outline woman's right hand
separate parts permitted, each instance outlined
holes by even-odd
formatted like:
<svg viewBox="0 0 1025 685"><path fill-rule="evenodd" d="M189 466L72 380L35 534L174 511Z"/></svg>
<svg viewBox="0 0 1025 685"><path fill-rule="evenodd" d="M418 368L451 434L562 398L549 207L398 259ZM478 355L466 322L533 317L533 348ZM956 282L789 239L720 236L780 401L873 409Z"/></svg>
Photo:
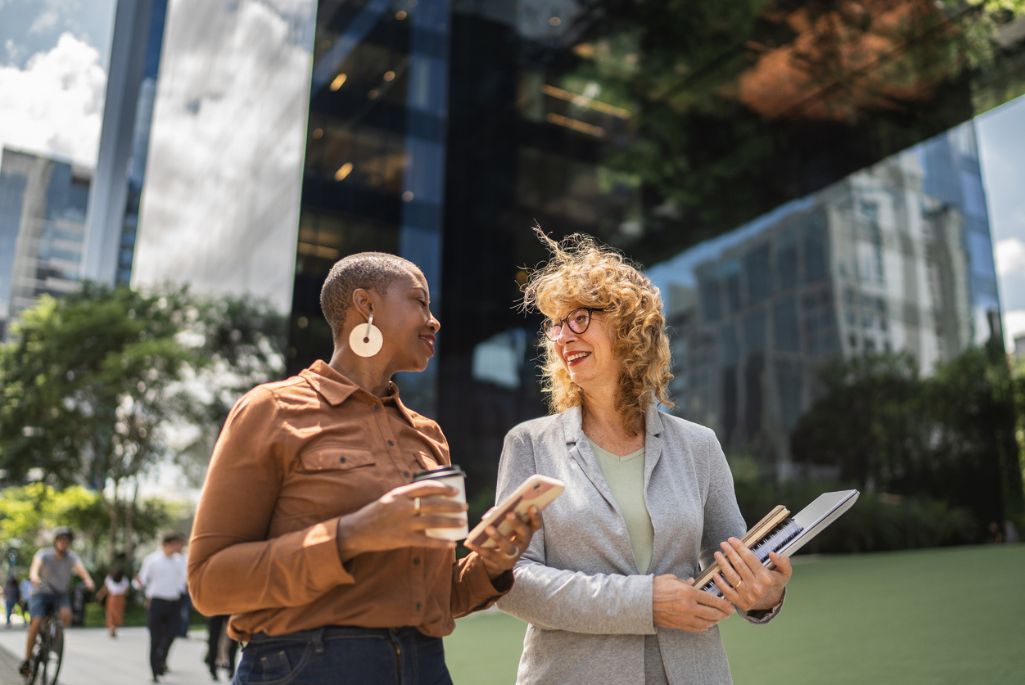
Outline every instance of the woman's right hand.
<svg viewBox="0 0 1025 685"><path fill-rule="evenodd" d="M653 577L653 619L655 627L674 629L689 632L703 632L734 613L734 607L730 602L694 587L690 581L684 581L673 575L668 574Z"/></svg>
<svg viewBox="0 0 1025 685"><path fill-rule="evenodd" d="M467 510L467 504L447 499L458 493L456 489L437 482L427 481L412 483L394 488L375 501L350 514L342 516L338 523L338 545L344 562L359 554L408 547L443 549L454 549L454 542L426 536L424 531L429 528L460 528L466 519L458 517Z"/></svg>

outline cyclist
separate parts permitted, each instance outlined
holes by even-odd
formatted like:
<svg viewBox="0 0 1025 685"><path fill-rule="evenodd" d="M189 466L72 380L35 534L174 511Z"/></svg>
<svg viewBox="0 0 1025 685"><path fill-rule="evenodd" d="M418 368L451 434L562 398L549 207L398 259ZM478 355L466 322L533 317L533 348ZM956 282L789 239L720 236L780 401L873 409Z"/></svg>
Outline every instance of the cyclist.
<svg viewBox="0 0 1025 685"><path fill-rule="evenodd" d="M80 577L88 590L92 591L94 587L93 580L77 555L69 549L74 537L70 528L60 527L54 533L52 548L41 549L35 553L28 573L34 589L29 601L29 610L31 619L26 641L25 658L18 671L24 676L30 675L32 651L43 617L56 612L65 628L71 622L71 609L68 591L72 572Z"/></svg>

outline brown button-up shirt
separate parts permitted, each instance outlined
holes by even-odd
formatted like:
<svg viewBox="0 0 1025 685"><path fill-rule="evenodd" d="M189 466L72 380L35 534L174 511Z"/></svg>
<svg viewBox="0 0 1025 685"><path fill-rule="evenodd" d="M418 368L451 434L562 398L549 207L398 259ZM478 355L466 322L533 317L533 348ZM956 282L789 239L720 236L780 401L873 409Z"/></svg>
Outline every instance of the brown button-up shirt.
<svg viewBox="0 0 1025 685"><path fill-rule="evenodd" d="M338 554L337 518L367 505L395 487L410 482L415 472L451 463L447 442L437 423L405 408L396 389L383 399L365 391L320 360L294 378L259 386L242 397L232 410L216 444L194 522L188 561L189 589L197 609L206 615L231 614L229 634L243 641L258 632L275 635L332 625L375 627L415 626L426 635L443 637L454 629L454 618L488 606L512 586L510 572L492 582L475 552L457 562L452 551L411 548L362 554L343 564Z"/></svg>

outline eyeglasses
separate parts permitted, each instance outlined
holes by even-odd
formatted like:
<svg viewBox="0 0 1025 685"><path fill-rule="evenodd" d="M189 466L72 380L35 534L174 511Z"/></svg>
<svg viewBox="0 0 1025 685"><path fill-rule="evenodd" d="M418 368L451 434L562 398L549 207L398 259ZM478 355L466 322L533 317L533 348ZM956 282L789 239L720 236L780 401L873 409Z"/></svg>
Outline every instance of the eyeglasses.
<svg viewBox="0 0 1025 685"><path fill-rule="evenodd" d="M567 325L571 331L577 334L583 334L588 328L593 312L602 312L602 309L588 308L579 308L574 310L566 317L557 321L550 319L546 319L542 325L542 331L548 339L554 341L558 339L562 332L563 325Z"/></svg>

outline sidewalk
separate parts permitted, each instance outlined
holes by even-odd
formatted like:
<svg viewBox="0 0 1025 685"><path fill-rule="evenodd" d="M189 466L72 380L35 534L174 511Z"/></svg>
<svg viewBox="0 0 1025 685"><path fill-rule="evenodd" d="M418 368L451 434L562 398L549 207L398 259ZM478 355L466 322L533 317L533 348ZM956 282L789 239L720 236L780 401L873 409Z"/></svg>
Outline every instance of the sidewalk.
<svg viewBox="0 0 1025 685"><path fill-rule="evenodd" d="M148 660L149 638L147 629L143 627L119 629L118 638L112 639L103 628L72 628L66 634L64 660L59 679L60 685L144 685L152 681ZM199 685L212 682L203 660L206 652L206 631L191 631L189 637L176 639L172 647L168 663L169 673L159 679L168 685ZM23 685L23 679L17 675L17 667L24 649L25 631L20 628L0 629L0 685ZM221 683L227 682L225 670L220 670Z"/></svg>

